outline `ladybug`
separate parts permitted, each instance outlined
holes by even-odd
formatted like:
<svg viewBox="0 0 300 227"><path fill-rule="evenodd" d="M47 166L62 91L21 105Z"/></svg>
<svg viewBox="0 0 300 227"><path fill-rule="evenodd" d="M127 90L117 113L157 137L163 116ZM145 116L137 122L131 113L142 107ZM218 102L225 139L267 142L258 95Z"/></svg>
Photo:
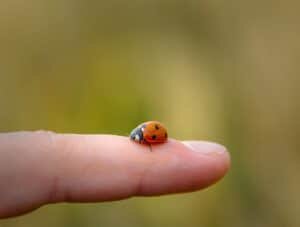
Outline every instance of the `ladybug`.
<svg viewBox="0 0 300 227"><path fill-rule="evenodd" d="M140 143L152 145L151 144L163 143L167 141L168 136L166 128L159 122L157 121L149 121L139 125L134 129L132 131L130 135L130 139Z"/></svg>

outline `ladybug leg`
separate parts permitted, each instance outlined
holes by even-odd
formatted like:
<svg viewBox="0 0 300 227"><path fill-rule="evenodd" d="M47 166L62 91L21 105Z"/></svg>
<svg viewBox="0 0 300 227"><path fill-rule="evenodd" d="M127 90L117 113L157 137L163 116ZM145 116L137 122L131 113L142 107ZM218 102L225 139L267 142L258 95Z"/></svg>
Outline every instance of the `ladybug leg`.
<svg viewBox="0 0 300 227"><path fill-rule="evenodd" d="M152 152L152 147L151 143L150 143L145 140L143 140L143 143L149 146L150 152Z"/></svg>
<svg viewBox="0 0 300 227"><path fill-rule="evenodd" d="M152 146L153 145L149 144L150 150L151 153L152 151Z"/></svg>

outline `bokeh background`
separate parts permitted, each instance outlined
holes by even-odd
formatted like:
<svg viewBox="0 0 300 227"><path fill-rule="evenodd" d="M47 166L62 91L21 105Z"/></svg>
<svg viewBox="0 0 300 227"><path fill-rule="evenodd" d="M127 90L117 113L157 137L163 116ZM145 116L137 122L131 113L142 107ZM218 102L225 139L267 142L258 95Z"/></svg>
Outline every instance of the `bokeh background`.
<svg viewBox="0 0 300 227"><path fill-rule="evenodd" d="M267 0L240 1L152 0L130 1L112 0L108 1L32 0L2 0L0 4L0 131L47 129L59 132L86 133L106 133L126 135L140 122L152 119L161 120L169 129L169 134L176 139L193 139L217 141L228 147L232 157L232 168L228 175L219 183L201 192L150 198L135 198L118 202L91 204L60 204L45 206L29 214L16 218L0 221L0 227L46 226L146 226L180 226L191 227L195 226L292 227L300 226L300 164L299 116L300 106L299 98L300 80L300 3L292 0L281 1Z"/></svg>

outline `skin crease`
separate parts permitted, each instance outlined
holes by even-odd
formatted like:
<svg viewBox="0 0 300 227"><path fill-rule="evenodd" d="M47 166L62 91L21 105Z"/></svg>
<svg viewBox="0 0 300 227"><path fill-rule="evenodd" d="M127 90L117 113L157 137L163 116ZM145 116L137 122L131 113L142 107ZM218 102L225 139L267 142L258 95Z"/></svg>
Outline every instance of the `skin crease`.
<svg viewBox="0 0 300 227"><path fill-rule="evenodd" d="M201 189L214 183L225 175L230 166L230 156L224 147L218 144L200 141L185 143L170 138L166 143L152 145L152 152L149 151L149 145L139 144L126 137L110 135L92 135L58 134L52 132L40 131L37 132L21 132L0 134L0 218L15 216L26 213L48 203L69 202L96 202L117 200L137 196L150 196L193 191Z"/></svg>

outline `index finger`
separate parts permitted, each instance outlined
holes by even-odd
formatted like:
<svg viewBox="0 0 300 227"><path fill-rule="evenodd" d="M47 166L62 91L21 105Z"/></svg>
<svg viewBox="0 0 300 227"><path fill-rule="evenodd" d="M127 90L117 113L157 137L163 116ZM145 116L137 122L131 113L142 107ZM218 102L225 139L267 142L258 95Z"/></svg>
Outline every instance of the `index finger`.
<svg viewBox="0 0 300 227"><path fill-rule="evenodd" d="M171 138L165 143L152 146L152 153L148 146L133 142L126 137L110 135L92 135L60 134L43 132L28 132L8 133L0 135L0 186L0 217L6 217L25 213L47 203L64 202L96 202L121 199L136 196L149 196L192 191L207 187L223 177L229 168L230 164L229 154L223 146L213 143L201 141L190 141L182 142Z"/></svg>
<svg viewBox="0 0 300 227"><path fill-rule="evenodd" d="M230 159L228 153L223 146L213 143L201 141L190 141L182 142L172 139L165 143L152 146L152 153L149 146L135 143L125 137L109 135L65 135L57 137L57 151L67 154L67 164L64 160L57 171L56 177L58 183L54 198L62 201L94 201L111 200L135 196L160 195L162 194L184 192L198 190L212 184L224 176L228 169L230 164ZM55 198L58 194L59 198Z"/></svg>

